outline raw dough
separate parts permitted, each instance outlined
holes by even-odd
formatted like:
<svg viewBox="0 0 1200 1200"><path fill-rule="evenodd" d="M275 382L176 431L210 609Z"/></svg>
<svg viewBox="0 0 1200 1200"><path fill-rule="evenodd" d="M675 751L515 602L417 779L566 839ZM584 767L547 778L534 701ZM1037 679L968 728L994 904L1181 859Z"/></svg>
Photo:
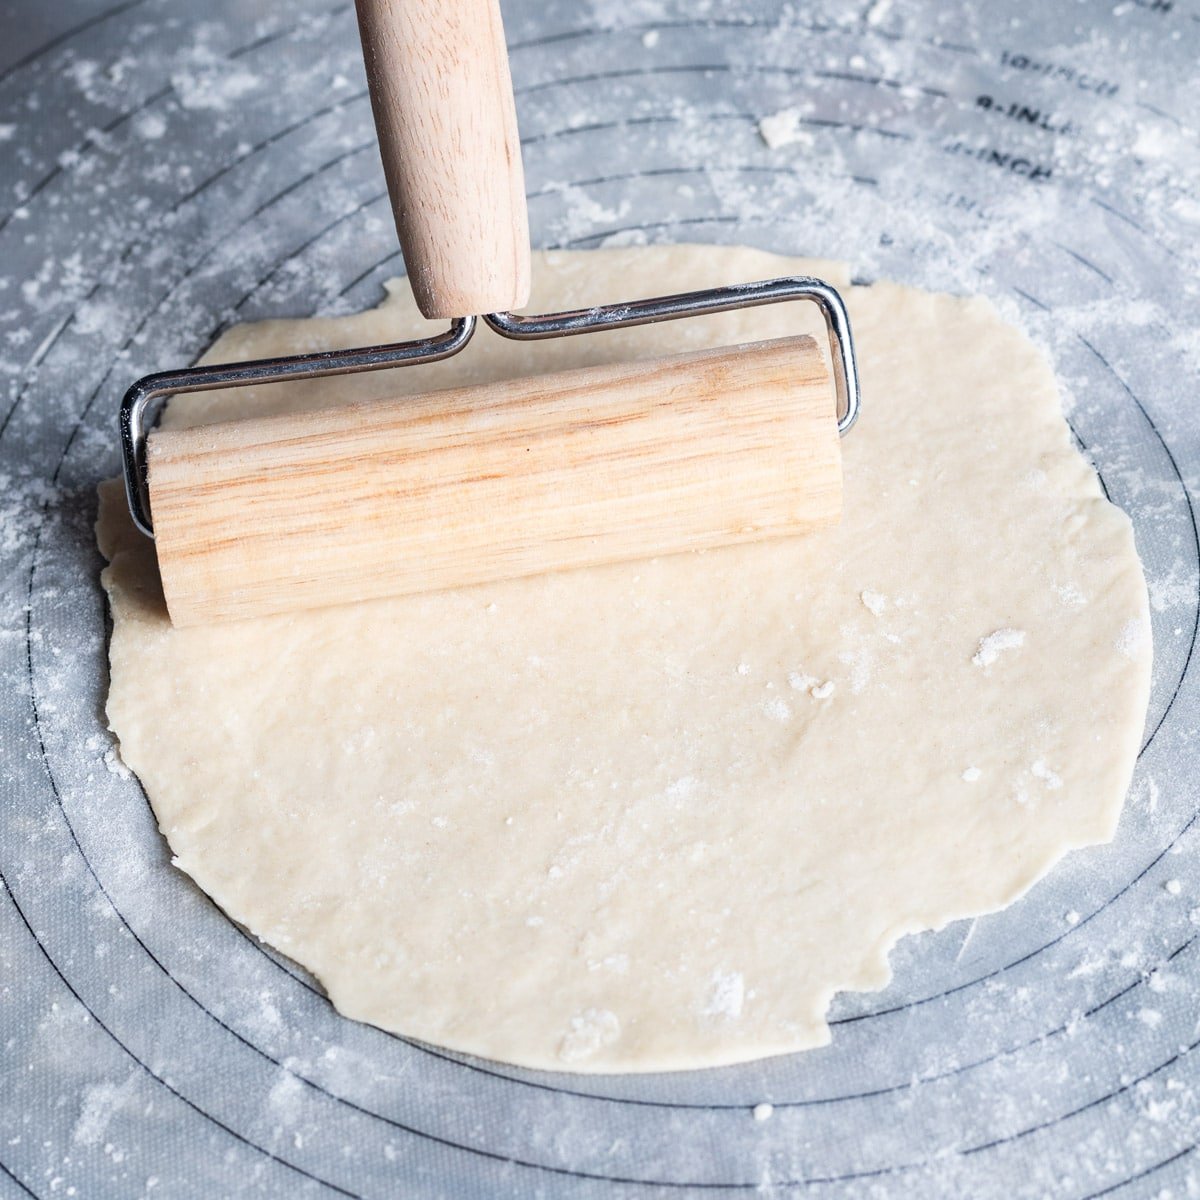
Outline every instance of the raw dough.
<svg viewBox="0 0 1200 1200"><path fill-rule="evenodd" d="M597 1072L708 1067L827 1042L824 1013L835 990L879 988L888 978L887 951L900 935L1002 907L1024 892L1068 850L1111 838L1129 779L1147 702L1150 655L1147 596L1127 517L1103 499L1094 473L1072 446L1045 359L983 299L962 300L883 283L846 291L862 361L865 415L845 443L845 523L824 535L218 627L174 631L163 614L150 545L131 531L118 488L105 487L99 530L114 618L108 715L182 868L234 918L316 973L343 1014L445 1046L533 1067ZM355 396L413 390L816 328L809 307L792 305L612 335L522 347L481 333L463 358L397 373L176 400L165 419L174 426ZM684 246L538 255L533 306L540 310L812 270L845 285L846 269L738 249ZM230 330L207 358L238 358L411 337L418 320L401 283L378 309L352 318L262 323Z"/></svg>

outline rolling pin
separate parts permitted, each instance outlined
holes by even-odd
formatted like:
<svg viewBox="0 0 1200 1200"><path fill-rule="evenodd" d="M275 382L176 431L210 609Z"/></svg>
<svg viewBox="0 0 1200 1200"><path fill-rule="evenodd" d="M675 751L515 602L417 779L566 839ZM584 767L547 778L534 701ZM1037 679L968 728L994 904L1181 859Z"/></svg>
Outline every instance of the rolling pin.
<svg viewBox="0 0 1200 1200"><path fill-rule="evenodd" d="M647 361L605 366L306 413L155 433L149 443L149 484L162 583L172 621L186 625L377 598L801 533L838 521L841 503L840 455L830 374L813 338L802 336Z"/></svg>
<svg viewBox="0 0 1200 1200"><path fill-rule="evenodd" d="M135 382L121 405L121 438L130 508L136 526L154 538L169 616L178 625L246 618L799 534L837 522L841 507L840 439L858 415L857 380L848 320L838 294L823 281L796 277L540 316L515 315L529 292L529 248L517 127L497 0L356 0L385 176L414 293L425 316L452 319L449 332L419 341L161 373ZM830 355L807 335L407 397L181 430L149 431L151 406L172 393L429 362L462 350L478 317L513 339L569 335L793 299L815 300L825 317Z"/></svg>

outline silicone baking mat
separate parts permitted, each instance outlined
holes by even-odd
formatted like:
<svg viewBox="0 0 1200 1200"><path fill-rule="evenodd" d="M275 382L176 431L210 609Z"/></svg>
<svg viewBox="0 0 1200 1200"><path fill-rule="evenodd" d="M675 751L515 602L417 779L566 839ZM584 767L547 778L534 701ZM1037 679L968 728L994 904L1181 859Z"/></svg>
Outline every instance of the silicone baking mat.
<svg viewBox="0 0 1200 1200"><path fill-rule="evenodd" d="M368 307L400 265L378 160L350 4L316 0L6 1L0 4L0 687L0 1196L644 1197L712 1193L847 1197L1188 1196L1200 1194L1200 870L1197 866L1197 487L1200 483L1196 254L1200 225L1200 10L1192 0L811 3L505 0L535 244L582 247L646 241L737 242L851 260L857 275L988 294L1050 351L1063 384L1070 422L1111 498L1133 516L1151 587L1155 645L1154 691L1136 778L1113 845L1074 854L1008 912L901 942L887 991L837 998L829 1048L734 1069L626 1079L537 1074L443 1052L339 1018L312 979L233 925L172 866L137 782L122 769L104 722L106 617L91 529L97 481L116 473L115 405L135 374L189 360L231 321Z"/></svg>

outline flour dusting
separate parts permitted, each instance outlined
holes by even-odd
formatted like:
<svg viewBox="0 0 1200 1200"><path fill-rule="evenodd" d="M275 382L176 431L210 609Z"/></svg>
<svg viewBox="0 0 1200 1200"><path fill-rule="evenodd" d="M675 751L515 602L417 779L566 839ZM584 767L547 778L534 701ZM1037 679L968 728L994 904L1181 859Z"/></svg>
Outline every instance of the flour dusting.
<svg viewBox="0 0 1200 1200"><path fill-rule="evenodd" d="M1025 631L1008 628L1001 628L980 639L977 652L971 660L977 667L984 668L990 667L999 660L1001 654L1023 646L1026 636Z"/></svg>
<svg viewBox="0 0 1200 1200"><path fill-rule="evenodd" d="M620 1036L620 1023L616 1014L606 1009L590 1008L573 1017L568 1030L561 1041L558 1052L559 1058L565 1063L574 1063L587 1059L604 1047L613 1044Z"/></svg>

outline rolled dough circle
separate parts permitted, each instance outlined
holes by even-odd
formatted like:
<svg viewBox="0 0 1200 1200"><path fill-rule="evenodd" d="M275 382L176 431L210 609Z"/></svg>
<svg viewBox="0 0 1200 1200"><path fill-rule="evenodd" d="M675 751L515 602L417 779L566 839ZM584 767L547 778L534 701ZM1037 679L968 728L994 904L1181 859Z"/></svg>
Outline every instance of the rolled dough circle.
<svg viewBox="0 0 1200 1200"><path fill-rule="evenodd" d="M209 628L173 630L164 613L150 545L131 529L118 488L103 489L99 533L113 615L109 719L181 867L230 915L315 973L343 1014L434 1043L530 1067L596 1072L700 1068L820 1045L830 1037L824 1015L834 991L877 988L888 980L887 950L903 934L998 909L1022 894L1068 850L1111 838L1130 777L1147 702L1150 658L1147 594L1128 519L1104 499L1092 469L1072 446L1049 365L984 299L958 299L885 283L849 288L845 268L733 248L678 246L536 256L534 311L788 274L819 273L845 289L861 360L865 413L844 445L846 515L839 529L807 537ZM164 420L177 426L715 345L818 329L813 312L792 305L526 347L482 333L464 355L431 368L176 399ZM349 318L268 322L229 330L206 358L233 359L411 338L421 326L406 288L396 283L379 309Z"/></svg>

